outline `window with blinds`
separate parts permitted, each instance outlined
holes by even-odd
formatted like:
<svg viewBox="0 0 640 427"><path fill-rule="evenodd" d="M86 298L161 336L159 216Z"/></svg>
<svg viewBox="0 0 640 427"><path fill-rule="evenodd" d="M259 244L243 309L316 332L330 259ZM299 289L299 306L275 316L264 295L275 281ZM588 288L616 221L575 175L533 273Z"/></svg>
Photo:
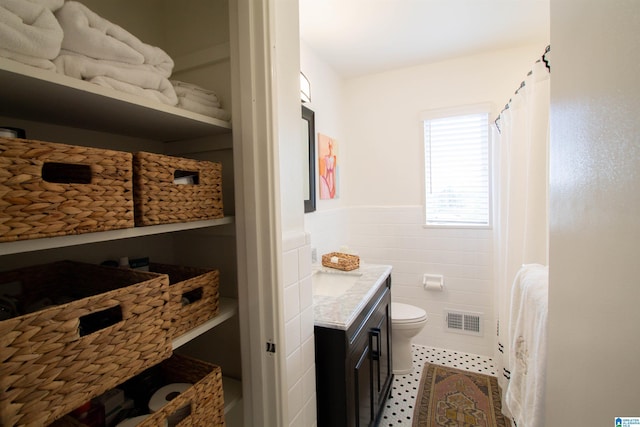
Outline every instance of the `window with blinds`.
<svg viewBox="0 0 640 427"><path fill-rule="evenodd" d="M433 118L424 120L425 162L425 216L427 225L487 227L491 225L490 218L490 180L489 131L489 112L482 112Z"/></svg>

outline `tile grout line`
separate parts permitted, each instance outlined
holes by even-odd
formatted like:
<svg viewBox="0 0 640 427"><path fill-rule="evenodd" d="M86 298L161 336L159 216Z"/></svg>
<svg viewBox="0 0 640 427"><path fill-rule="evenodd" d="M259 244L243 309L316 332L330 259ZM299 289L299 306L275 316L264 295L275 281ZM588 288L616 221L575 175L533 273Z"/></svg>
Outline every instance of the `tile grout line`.
<svg viewBox="0 0 640 427"><path fill-rule="evenodd" d="M388 427L411 426L412 418L423 367L427 362L494 376L496 375L496 368L493 359L489 357L455 351L422 346L412 344L413 362L414 372L404 375L396 375L393 381L391 395L385 404L378 427Z"/></svg>

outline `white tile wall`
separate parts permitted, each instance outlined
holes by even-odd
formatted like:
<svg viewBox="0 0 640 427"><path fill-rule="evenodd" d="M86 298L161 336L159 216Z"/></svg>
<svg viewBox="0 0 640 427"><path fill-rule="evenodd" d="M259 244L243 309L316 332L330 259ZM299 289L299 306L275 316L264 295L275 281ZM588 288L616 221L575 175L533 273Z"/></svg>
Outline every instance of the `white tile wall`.
<svg viewBox="0 0 640 427"><path fill-rule="evenodd" d="M307 228L311 233L312 245L321 245L324 252L335 250L345 244L360 255L362 262L389 264L393 266L392 279L392 300L413 304L426 310L430 319L423 330L414 340L416 344L488 356L493 356L495 332L493 285L493 230L429 228L422 227L422 206L364 206L317 212L313 217L305 218ZM484 320L484 336L480 337L451 333L444 330L444 312L445 308L482 313ZM425 291L421 285L424 273L444 275L445 290L441 292Z"/></svg>
<svg viewBox="0 0 640 427"><path fill-rule="evenodd" d="M349 245L358 252L363 262L389 264L393 266L392 279L392 300L419 306L427 311L429 320L422 332L414 338L414 343L426 346L449 349L489 356L493 355L495 326L493 307L493 230L438 228L423 228L421 206L392 206L388 207L354 207L348 209ZM457 334L444 331L444 309L460 310L483 313L484 322L484 336L480 337ZM424 291L422 283L424 273L444 275L444 292Z"/></svg>
<svg viewBox="0 0 640 427"><path fill-rule="evenodd" d="M286 370L288 393L288 427L316 427L315 356L313 330L313 315L311 275L311 256L310 235L305 233L286 236L283 240L283 283L285 334Z"/></svg>

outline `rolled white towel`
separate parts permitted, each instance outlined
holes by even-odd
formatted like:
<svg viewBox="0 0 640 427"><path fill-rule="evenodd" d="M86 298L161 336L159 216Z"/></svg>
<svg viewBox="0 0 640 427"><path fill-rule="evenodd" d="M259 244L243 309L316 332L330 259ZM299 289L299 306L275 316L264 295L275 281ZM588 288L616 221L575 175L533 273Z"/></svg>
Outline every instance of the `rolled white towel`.
<svg viewBox="0 0 640 427"><path fill-rule="evenodd" d="M191 83L188 83L175 80L170 80L179 98L183 98L195 102L211 107L220 108L221 105L218 99L217 94L213 91Z"/></svg>
<svg viewBox="0 0 640 427"><path fill-rule="evenodd" d="M177 106L186 110L222 120L227 121L231 119L230 113L223 109L209 106L205 105L201 103L190 100L183 97L179 97Z"/></svg>
<svg viewBox="0 0 640 427"><path fill-rule="evenodd" d="M24 55L4 49L0 48L0 57L7 58L24 64L40 68L52 71L56 71L56 66L51 60L42 58L38 58L31 56Z"/></svg>
<svg viewBox="0 0 640 427"><path fill-rule="evenodd" d="M22 57L31 57L43 59L53 59L59 54L63 37L63 30L50 9L36 1L16 0L0 0L0 48L18 54Z"/></svg>
<svg viewBox="0 0 640 427"><path fill-rule="evenodd" d="M95 59L122 62L134 65L149 64L162 76L168 78L173 70L174 62L170 56L160 48L146 44L128 31L100 16L82 4L75 1L66 1L63 7L58 10L55 15L64 31L63 48Z"/></svg>
<svg viewBox="0 0 640 427"><path fill-rule="evenodd" d="M190 101L199 103L205 106L219 108L222 106L218 100L217 96L206 96L200 95L196 93L192 93L188 92L186 93L180 91L180 88L174 87L178 96L178 98L185 99Z"/></svg>
<svg viewBox="0 0 640 427"><path fill-rule="evenodd" d="M110 61L93 59L85 56L72 54L61 54L54 61L59 73L121 91L155 100L174 107L178 101L176 93L168 79L143 67Z"/></svg>
<svg viewBox="0 0 640 427"><path fill-rule="evenodd" d="M174 106L176 105L176 101L171 94L168 87L162 86L156 89L146 88L107 76L96 76L89 81L104 87L109 87L119 91L136 95L160 102L169 105Z"/></svg>
<svg viewBox="0 0 640 427"><path fill-rule="evenodd" d="M200 94L204 96L217 96L214 91L192 83L180 81L179 80L171 79L171 82L179 93L193 93Z"/></svg>

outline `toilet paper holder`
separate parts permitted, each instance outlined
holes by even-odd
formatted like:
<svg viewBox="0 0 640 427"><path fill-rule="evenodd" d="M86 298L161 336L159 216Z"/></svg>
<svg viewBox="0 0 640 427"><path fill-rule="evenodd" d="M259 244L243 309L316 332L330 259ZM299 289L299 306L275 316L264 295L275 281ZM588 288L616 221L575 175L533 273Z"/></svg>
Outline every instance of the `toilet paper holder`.
<svg viewBox="0 0 640 427"><path fill-rule="evenodd" d="M425 290L436 291L443 291L444 286L444 282L443 275L431 274L423 274L423 286Z"/></svg>

